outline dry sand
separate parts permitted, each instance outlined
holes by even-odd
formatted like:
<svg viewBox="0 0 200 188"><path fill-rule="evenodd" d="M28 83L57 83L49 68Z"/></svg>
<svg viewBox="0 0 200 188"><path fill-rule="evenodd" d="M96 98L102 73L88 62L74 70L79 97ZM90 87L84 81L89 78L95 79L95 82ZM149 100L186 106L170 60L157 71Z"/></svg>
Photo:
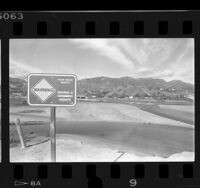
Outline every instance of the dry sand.
<svg viewBox="0 0 200 188"><path fill-rule="evenodd" d="M164 117L148 112L142 110L135 106L131 105L122 104L106 103L85 103L79 102L76 106L72 108L65 107L60 107L56 108L56 112L57 120L74 121L102 121L117 122L117 121L121 122L125 121L126 122L143 123L164 124L174 126L189 127L193 126L183 122L174 120ZM49 121L49 108L33 107L28 106L26 107L10 107L10 122L15 121L15 119L19 117L23 121ZM33 111L30 113L25 112L31 110ZM43 110L43 112L36 112L39 110Z"/></svg>

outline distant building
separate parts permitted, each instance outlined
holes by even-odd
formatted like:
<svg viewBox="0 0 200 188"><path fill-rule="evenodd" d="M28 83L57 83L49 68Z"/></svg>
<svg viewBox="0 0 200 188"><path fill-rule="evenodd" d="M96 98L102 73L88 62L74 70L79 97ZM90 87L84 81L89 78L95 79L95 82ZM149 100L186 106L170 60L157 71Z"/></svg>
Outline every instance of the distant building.
<svg viewBox="0 0 200 188"><path fill-rule="evenodd" d="M80 99L86 99L87 97L83 95L78 95L77 98Z"/></svg>
<svg viewBox="0 0 200 188"><path fill-rule="evenodd" d="M90 99L93 98L91 99L98 98L98 95L95 93L88 93L86 94L88 99L89 97Z"/></svg>

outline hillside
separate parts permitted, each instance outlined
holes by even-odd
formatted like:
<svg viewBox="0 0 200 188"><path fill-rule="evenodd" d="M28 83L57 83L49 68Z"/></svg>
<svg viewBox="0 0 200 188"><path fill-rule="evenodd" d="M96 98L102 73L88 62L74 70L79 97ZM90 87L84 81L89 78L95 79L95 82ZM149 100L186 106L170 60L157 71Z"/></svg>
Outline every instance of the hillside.
<svg viewBox="0 0 200 188"><path fill-rule="evenodd" d="M96 77L94 78L90 78L79 80L78 79L77 90L78 99L81 95L82 98L131 98L129 99L136 98L149 98L161 100L169 99L176 100L192 100L190 96L194 96L194 85L177 80L167 82L162 79L145 78L141 78L137 79L130 77L113 78L105 77ZM9 84L10 92L10 96L11 104L26 104L27 86L27 81L23 79L10 77L10 86Z"/></svg>
<svg viewBox="0 0 200 188"><path fill-rule="evenodd" d="M90 96L92 95L98 97L118 97L116 98L135 97L142 98L147 97L151 97L157 99L184 99L188 96L194 94L194 86L191 84L183 82L178 80L167 82L161 79L145 78L141 78L137 79L130 77L113 78L105 77L97 77L95 78L83 79L78 81L78 95Z"/></svg>
<svg viewBox="0 0 200 188"><path fill-rule="evenodd" d="M9 86L10 96L9 94L10 98L10 103L15 105L16 104L20 105L21 104L27 104L26 100L27 94L27 81L24 80L19 78L14 78L10 77L9 80Z"/></svg>

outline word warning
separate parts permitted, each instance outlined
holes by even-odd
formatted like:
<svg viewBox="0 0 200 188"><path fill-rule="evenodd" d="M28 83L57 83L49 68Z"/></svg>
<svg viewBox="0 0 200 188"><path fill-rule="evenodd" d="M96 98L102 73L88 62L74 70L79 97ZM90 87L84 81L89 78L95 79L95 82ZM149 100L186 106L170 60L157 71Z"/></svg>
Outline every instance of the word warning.
<svg viewBox="0 0 200 188"><path fill-rule="evenodd" d="M76 85L77 80L75 75L67 75L47 74L30 74L28 77L28 103L29 105L42 106L74 106L76 103Z"/></svg>

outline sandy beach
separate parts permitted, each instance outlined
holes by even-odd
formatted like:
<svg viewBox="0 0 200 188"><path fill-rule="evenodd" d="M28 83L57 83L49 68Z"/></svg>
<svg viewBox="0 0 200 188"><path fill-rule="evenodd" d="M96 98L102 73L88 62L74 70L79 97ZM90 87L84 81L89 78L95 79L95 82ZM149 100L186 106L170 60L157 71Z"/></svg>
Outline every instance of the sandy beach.
<svg viewBox="0 0 200 188"><path fill-rule="evenodd" d="M124 161L135 161L139 160L143 161L154 160L170 160L174 161L179 160L194 160L194 125L189 124L179 121L161 116L142 110L135 106L124 104L100 103L87 103L81 102L74 108L57 108L56 112L57 118L56 128L57 136L57 161L74 161L78 162L83 161L100 161L98 162L119 160ZM34 107L26 106L10 107L10 138L11 142L10 157L11 162L42 162L49 161L50 146L49 135L49 108ZM16 118L20 118L22 124L22 128L28 145L27 149L21 149L14 122ZM105 154L105 158L100 156ZM121 156L118 160L118 156Z"/></svg>

